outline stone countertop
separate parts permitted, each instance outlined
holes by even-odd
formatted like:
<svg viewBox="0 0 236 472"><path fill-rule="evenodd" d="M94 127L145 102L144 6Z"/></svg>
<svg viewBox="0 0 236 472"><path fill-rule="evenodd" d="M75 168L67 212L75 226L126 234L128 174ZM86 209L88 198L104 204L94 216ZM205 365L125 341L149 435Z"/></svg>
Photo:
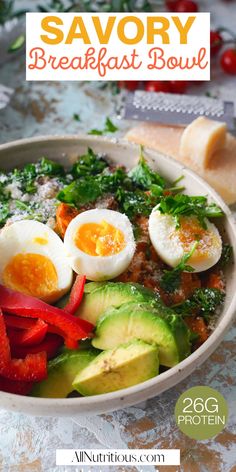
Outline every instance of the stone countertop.
<svg viewBox="0 0 236 472"><path fill-rule="evenodd" d="M54 472L74 470L81 471L81 469L55 466L55 452L56 448L165 448L181 448L181 467L160 467L162 472L236 472L236 397L235 393L236 351L235 341L236 325L234 325L213 355L197 370L189 377L170 390L144 403L112 413L93 417L55 418L32 417L0 410L0 472L38 472L45 471ZM25 137L47 134L74 134L94 128L101 128L106 116L110 116L119 127L118 136L123 134L132 124L118 121L114 115L120 104L120 95L113 95L112 88L108 85L104 88L99 83L51 82L26 83L24 79L24 59L20 58L5 65L0 71L0 82L11 87L15 90L10 106L0 112L0 143ZM174 416L174 406L179 395L188 388L195 385L208 385L220 391L228 401L230 413L228 424L224 431L214 438L206 441L195 441L182 434L175 425ZM218 67L213 67L212 82L192 88L191 92L203 94L207 91L215 96L236 100L236 80L219 73ZM215 25L223 24L229 27L235 26L236 12L236 2L227 3L211 1L202 3L206 11L210 5L213 11L212 19ZM72 118L74 113L80 114L81 121L76 121ZM144 470L155 471L154 467L149 467ZM20 7L24 3L19 0ZM91 470L98 471L94 466ZM141 470L133 468L129 470Z"/></svg>

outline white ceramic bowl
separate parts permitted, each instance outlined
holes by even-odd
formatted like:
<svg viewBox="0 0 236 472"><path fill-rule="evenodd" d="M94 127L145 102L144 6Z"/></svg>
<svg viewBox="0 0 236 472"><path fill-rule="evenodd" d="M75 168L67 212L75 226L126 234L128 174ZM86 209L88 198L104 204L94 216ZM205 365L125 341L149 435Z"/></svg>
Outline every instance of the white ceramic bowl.
<svg viewBox="0 0 236 472"><path fill-rule="evenodd" d="M33 398L0 392L0 405L4 408L35 415L70 416L77 414L98 414L122 408L150 398L172 387L190 374L207 359L220 343L231 324L236 307L236 272L233 264L227 270L227 292L225 304L213 332L205 343L186 359L176 366L156 377L141 384L123 390L97 396L80 398L58 399ZM124 165L129 168L134 166L138 159L139 153L139 147L124 141L84 135L78 136L41 137L13 142L0 146L0 167L5 170L21 166L26 163L36 161L43 156L56 160L66 165L70 164L90 146L97 152L105 153L115 162ZM225 215L221 222L221 232L234 248L236 254L236 229L230 210L216 192L204 181L193 172L172 159L151 150L146 149L145 155L153 166L165 177L174 181L179 175L185 175L184 183L187 193L198 195L207 195L210 201L216 202L223 210Z"/></svg>

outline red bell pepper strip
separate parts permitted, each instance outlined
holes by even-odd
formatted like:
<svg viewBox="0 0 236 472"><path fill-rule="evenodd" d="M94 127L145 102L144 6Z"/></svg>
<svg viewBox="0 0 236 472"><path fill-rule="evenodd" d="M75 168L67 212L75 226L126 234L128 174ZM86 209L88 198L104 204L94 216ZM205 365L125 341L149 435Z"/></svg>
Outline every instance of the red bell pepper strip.
<svg viewBox="0 0 236 472"><path fill-rule="evenodd" d="M77 349L78 347L78 341L67 337L65 337L64 340L65 344L68 349ZM51 325L48 325L48 333L53 333L63 337L63 332L58 328Z"/></svg>
<svg viewBox="0 0 236 472"><path fill-rule="evenodd" d="M17 380L30 382L35 381L40 381L47 377L47 358L45 352L40 352L36 354L29 354L23 359L13 359L0 371L1 375L11 380Z"/></svg>
<svg viewBox="0 0 236 472"><path fill-rule="evenodd" d="M78 275L75 281L71 290L69 298L69 302L67 304L64 308L65 311L73 315L75 314L82 300L84 291L84 287L86 279L86 276L82 275Z"/></svg>
<svg viewBox="0 0 236 472"><path fill-rule="evenodd" d="M7 336L5 324L3 315L0 309L0 375L7 378L11 380L30 381L39 381L47 376L47 365L46 354L45 352L41 352L37 354L31 354L27 355L25 359L11 359L11 356L9 340Z"/></svg>
<svg viewBox="0 0 236 472"><path fill-rule="evenodd" d="M73 350L78 349L78 341L76 341L70 338L65 338L65 347L66 345L67 349L69 349Z"/></svg>
<svg viewBox="0 0 236 472"><path fill-rule="evenodd" d="M33 382L29 382L10 380L0 376L0 391L21 395L28 395L31 391L33 386Z"/></svg>
<svg viewBox="0 0 236 472"><path fill-rule="evenodd" d="M59 350L63 344L63 338L62 338L55 334L52 334L48 333L45 337L45 339L39 344L35 346L27 346L27 347L11 345L11 349L12 355L16 358L24 358L29 354L36 354L40 352L46 352L47 358L48 359L50 359L56 356L59 351Z"/></svg>
<svg viewBox="0 0 236 472"><path fill-rule="evenodd" d="M19 316L34 318L39 318L61 329L64 334L64 337L68 337L75 340L78 340L89 337L89 331L84 329L85 324L80 322L83 321L74 317L68 313L66 311L50 305L36 298L12 290L0 285L0 308L7 313L16 314ZM91 327L94 325L88 324L86 321L86 325Z"/></svg>
<svg viewBox="0 0 236 472"><path fill-rule="evenodd" d="M48 326L45 322L40 319L39 319L33 327L29 329L23 330L18 330L10 328L8 328L8 337L10 338L11 344L15 343L14 344L19 346L23 346L36 345L42 342L47 332Z"/></svg>
<svg viewBox="0 0 236 472"><path fill-rule="evenodd" d="M25 318L20 317L12 315L6 314L4 314L4 318L5 324L7 327L14 328L21 330L30 329L37 325L38 320L35 319Z"/></svg>
<svg viewBox="0 0 236 472"><path fill-rule="evenodd" d="M1 309L0 310L0 371L5 368L6 365L8 365L11 359L11 354L9 340L7 336L6 328L3 316Z"/></svg>

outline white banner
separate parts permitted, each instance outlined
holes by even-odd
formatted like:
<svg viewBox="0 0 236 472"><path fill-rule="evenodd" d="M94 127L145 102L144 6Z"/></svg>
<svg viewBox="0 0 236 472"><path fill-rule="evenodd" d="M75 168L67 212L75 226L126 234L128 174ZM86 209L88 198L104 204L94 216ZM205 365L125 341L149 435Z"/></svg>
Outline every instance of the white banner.
<svg viewBox="0 0 236 472"><path fill-rule="evenodd" d="M26 80L77 80L210 80L210 13L180 13L80 13L26 13Z"/></svg>
<svg viewBox="0 0 236 472"><path fill-rule="evenodd" d="M124 465L128 466L135 465L143 466L152 465L164 465L168 466L173 465L180 465L180 449L132 449L118 450L104 449L100 450L84 449L58 449L56 452L56 465L73 466L92 466L96 465L100 466L117 465Z"/></svg>

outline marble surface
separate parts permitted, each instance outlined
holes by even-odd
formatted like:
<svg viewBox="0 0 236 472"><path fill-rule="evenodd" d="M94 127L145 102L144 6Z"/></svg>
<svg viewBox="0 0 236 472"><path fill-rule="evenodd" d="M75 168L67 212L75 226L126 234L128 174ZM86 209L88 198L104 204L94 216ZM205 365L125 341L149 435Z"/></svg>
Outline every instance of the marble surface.
<svg viewBox="0 0 236 472"><path fill-rule="evenodd" d="M236 324L228 333L221 345L202 367L197 370L187 379L163 394L142 404L106 415L82 418L78 416L72 419L32 417L0 410L0 472L39 472L43 471L56 472L62 471L67 472L71 468L55 467L55 448L177 448L181 448L181 467L161 467L159 471L174 472L236 472L236 394L235 390L236 366L236 346L235 342ZM101 128L106 116L110 116L119 127L118 135L122 135L132 124L117 121L115 114L120 104L120 96L113 95L109 85L103 90L99 84L77 83L26 83L24 79L24 59L20 58L5 65L0 71L0 82L15 89L10 106L0 112L0 143L24 137L48 134L76 133L80 131L87 131L93 127ZM176 427L173 414L175 403L181 392L194 385L208 385L219 390L225 397L228 402L230 412L228 424L224 431L209 441L196 441L186 437ZM213 95L236 100L236 80L220 74L219 69L214 65L211 83L207 83L191 89L193 93L204 93L209 90ZM213 11L212 20L215 25L223 24L231 27L235 26L236 14L236 2L226 3L219 1L204 1L201 6L206 10L211 6ZM74 113L80 114L81 121L77 122L73 118ZM147 467L147 471L154 472L155 468ZM80 468L74 468L70 470L81 472ZM21 6L27 2L17 1ZM91 470L98 471L94 466ZM130 468L131 471L140 469Z"/></svg>

